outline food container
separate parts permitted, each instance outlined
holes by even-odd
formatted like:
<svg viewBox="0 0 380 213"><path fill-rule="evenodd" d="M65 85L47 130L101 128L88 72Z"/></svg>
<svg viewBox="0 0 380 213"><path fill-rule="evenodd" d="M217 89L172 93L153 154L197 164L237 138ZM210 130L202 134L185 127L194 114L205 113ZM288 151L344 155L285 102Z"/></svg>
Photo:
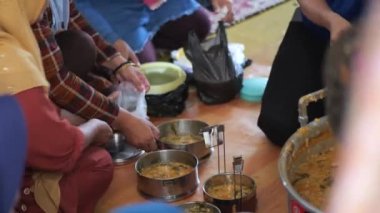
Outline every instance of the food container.
<svg viewBox="0 0 380 213"><path fill-rule="evenodd" d="M116 132L115 132L110 140L106 143L105 147L108 152L110 153L113 160L114 164L118 165L122 165L133 162L135 160L144 153L144 150L141 150L134 147L128 144L125 136L120 133Z"/></svg>
<svg viewBox="0 0 380 213"><path fill-rule="evenodd" d="M175 120L163 123L157 126L160 132L160 138L157 142L159 149L171 149L182 150L187 151L195 155L200 161L211 154L211 149L206 147L202 136L200 133L201 129L208 126L208 124L202 121L197 120L183 119ZM175 140L170 141L170 137ZM190 139L186 140L186 137Z"/></svg>
<svg viewBox="0 0 380 213"><path fill-rule="evenodd" d="M167 62L152 62L141 65L141 70L145 75L150 84L150 88L145 97L147 104L147 113L149 116L160 117L173 117L181 113L185 108L185 102L188 96L188 85L186 82L186 73L178 66L174 64Z"/></svg>
<svg viewBox="0 0 380 213"><path fill-rule="evenodd" d="M161 95L170 92L174 90L185 82L186 78L186 73L178 66L174 64L167 62L152 62L146 63L141 65L141 70L146 76L150 84L150 89L147 93L147 95Z"/></svg>
<svg viewBox="0 0 380 213"><path fill-rule="evenodd" d="M246 175L242 175L230 173L222 173L213 176L208 179L203 186L203 190L204 200L217 206L223 213L238 212L240 211L255 212L257 200L256 197L256 185L253 179ZM233 191L240 190L240 183L243 188L243 196L241 200L240 197L233 197ZM231 196L225 196L225 193L218 196L216 191L223 192L231 191ZM234 181L237 188L229 187L225 187L226 185L233 186ZM215 188L218 187L219 189Z"/></svg>
<svg viewBox="0 0 380 213"><path fill-rule="evenodd" d="M282 149L279 160L279 171L282 182L288 193L288 212L291 213L306 213L305 212L322 213L322 211L306 200L296 191L292 184L295 177L294 169L306 160L308 156L319 153L331 148L336 142L329 132L329 127L326 116L310 123L304 127L301 128L291 136Z"/></svg>
<svg viewBox="0 0 380 213"><path fill-rule="evenodd" d="M194 201L193 202L189 202L179 205L178 207L182 208L184 211L184 213L221 213L220 209L214 205L206 202Z"/></svg>
<svg viewBox="0 0 380 213"><path fill-rule="evenodd" d="M180 150L158 150L160 151L151 152L146 154L136 161L135 170L137 174L137 189L144 195L155 198L163 199L167 201L173 201L181 199L194 193L199 183L198 172L198 159L192 154L188 152ZM169 164L172 163L177 163L184 164L191 167L189 172L181 176L170 178L159 178L144 176L143 172L155 165L162 164ZM162 170L167 174L171 173L171 170Z"/></svg>
<svg viewBox="0 0 380 213"><path fill-rule="evenodd" d="M300 115L299 119L302 127L297 130L287 141L283 147L280 154L278 165L281 180L288 193L288 213L304 213L309 212L318 213L322 213L322 210L317 208L317 207L305 199L298 193L293 185L293 183L297 175L296 170L300 164L305 163L308 158L314 154L320 153L332 148L337 143L331 132L327 117L318 118L308 124L308 120L306 110L308 103L305 102L315 101L324 97L324 91L318 91L313 94L310 94L300 99Z"/></svg>

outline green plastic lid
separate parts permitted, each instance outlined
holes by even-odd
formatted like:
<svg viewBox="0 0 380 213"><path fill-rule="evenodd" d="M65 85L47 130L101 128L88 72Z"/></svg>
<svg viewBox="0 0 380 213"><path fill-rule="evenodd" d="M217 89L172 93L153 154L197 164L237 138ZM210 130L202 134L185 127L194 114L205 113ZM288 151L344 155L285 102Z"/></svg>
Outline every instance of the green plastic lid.
<svg viewBox="0 0 380 213"><path fill-rule="evenodd" d="M243 86L240 92L240 97L244 100L248 101L249 102L260 102L262 98L268 79L269 78L263 77L252 77L254 78L244 79L243 82Z"/></svg>
<svg viewBox="0 0 380 213"><path fill-rule="evenodd" d="M167 62L153 62L149 63L141 64L141 70L146 76L150 84L150 90L146 93L149 95L159 95L167 93L174 90L184 83L186 79L186 73L178 66L174 64Z"/></svg>

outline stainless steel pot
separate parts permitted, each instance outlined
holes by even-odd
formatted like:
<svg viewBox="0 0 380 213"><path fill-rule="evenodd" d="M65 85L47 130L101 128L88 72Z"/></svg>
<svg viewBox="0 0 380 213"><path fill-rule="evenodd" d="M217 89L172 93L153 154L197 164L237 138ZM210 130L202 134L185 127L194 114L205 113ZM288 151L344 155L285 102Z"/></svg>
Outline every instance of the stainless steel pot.
<svg viewBox="0 0 380 213"><path fill-rule="evenodd" d="M239 211L246 212L255 212L257 202L256 195L256 185L253 179L246 175L242 175L240 180L240 175L231 173L220 173L222 174L217 174L207 179L203 187L204 200L215 205L224 213L230 213ZM228 183L233 183L235 178L235 183L239 186L241 182L241 184L249 187L252 187L253 191L248 195L242 198L240 203L239 199L234 199L226 200L213 197L209 192L209 188L212 186L222 185ZM240 210L238 205L242 205Z"/></svg>
<svg viewBox="0 0 380 213"><path fill-rule="evenodd" d="M183 119L178 119L180 120L175 120L163 123L157 126L160 132L160 138L170 135L187 135L191 134L195 135L199 135L201 129L208 126L208 124L202 121L197 120ZM206 147L202 136L202 139L194 143L186 144L176 144L164 142L161 140L156 141L160 149L171 149L182 150L187 151L195 155L200 160L210 155L211 153L211 149Z"/></svg>
<svg viewBox="0 0 380 213"><path fill-rule="evenodd" d="M329 124L326 117L318 118L308 124L308 120L306 110L308 102L315 101L324 97L324 91L321 90L303 97L300 101L299 107L300 115L299 119L302 127L296 131L287 141L283 147L280 154L278 165L281 180L288 193L288 213L304 213L309 212L318 213L322 213L322 211L314 206L303 198L295 189L291 184L296 176L294 173L295 168L306 160L310 155L322 152L332 147L336 142L331 133Z"/></svg>
<svg viewBox="0 0 380 213"><path fill-rule="evenodd" d="M138 179L137 184L137 188L141 193L150 197L163 199L167 201L173 201L181 199L194 193L196 189L199 184L198 171L198 159L192 154L188 152L180 150L161 150L149 153L144 155L136 162L135 166L135 170L137 174ZM141 174L141 169L156 163L160 163L161 162L177 162L186 164L194 168L189 174L176 178L163 180L146 177Z"/></svg>
<svg viewBox="0 0 380 213"><path fill-rule="evenodd" d="M192 201L194 202L189 202L179 205L178 207L182 208L185 212L186 213L221 213L220 209L216 206L210 203L206 202Z"/></svg>

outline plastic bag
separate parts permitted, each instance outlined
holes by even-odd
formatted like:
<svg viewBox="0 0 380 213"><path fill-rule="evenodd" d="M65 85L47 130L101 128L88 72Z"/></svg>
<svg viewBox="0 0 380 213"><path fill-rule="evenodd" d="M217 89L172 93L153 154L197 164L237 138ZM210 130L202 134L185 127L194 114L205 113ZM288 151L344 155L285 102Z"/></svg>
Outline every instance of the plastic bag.
<svg viewBox="0 0 380 213"><path fill-rule="evenodd" d="M139 117L144 119L148 119L147 112L147 104L145 98L145 91L143 92L139 92L131 82L124 81L118 85L118 91L120 91L120 94L117 99L116 102L119 106L125 109L135 115Z"/></svg>
<svg viewBox="0 0 380 213"><path fill-rule="evenodd" d="M146 95L146 100L148 104L148 115L158 117L175 116L181 113L182 113L185 108L185 102L188 96L188 86L187 84L183 84L179 86L179 87L172 91L161 95Z"/></svg>
<svg viewBox="0 0 380 213"><path fill-rule="evenodd" d="M190 32L188 40L188 48L186 51L186 55L192 63L193 67L193 76L197 89L198 96L200 97L201 101L207 104L214 104L223 103L232 100L240 90L242 86L242 78L243 76L242 69L236 71L234 62L232 60L228 47L228 43L223 22L220 23L215 37L211 39L201 43L194 32Z"/></svg>

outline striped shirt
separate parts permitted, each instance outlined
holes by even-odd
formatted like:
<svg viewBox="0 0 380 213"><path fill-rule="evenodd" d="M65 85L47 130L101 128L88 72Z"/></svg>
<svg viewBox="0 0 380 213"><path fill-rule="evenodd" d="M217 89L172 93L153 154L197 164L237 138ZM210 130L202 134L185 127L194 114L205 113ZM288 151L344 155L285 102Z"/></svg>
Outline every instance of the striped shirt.
<svg viewBox="0 0 380 213"><path fill-rule="evenodd" d="M32 25L32 29L38 42L40 49L46 77L50 83L50 97L53 102L59 106L86 119L96 118L105 121L109 124L113 122L119 111L119 107L105 96L96 90L65 67L63 59L62 53L55 39L54 34L51 28L51 12L47 8L42 20ZM76 10L75 6L71 1L70 6L70 13L69 30L82 30L92 37L97 49L97 63L102 63L120 54L110 45L103 40L98 33L93 30L80 13Z"/></svg>

